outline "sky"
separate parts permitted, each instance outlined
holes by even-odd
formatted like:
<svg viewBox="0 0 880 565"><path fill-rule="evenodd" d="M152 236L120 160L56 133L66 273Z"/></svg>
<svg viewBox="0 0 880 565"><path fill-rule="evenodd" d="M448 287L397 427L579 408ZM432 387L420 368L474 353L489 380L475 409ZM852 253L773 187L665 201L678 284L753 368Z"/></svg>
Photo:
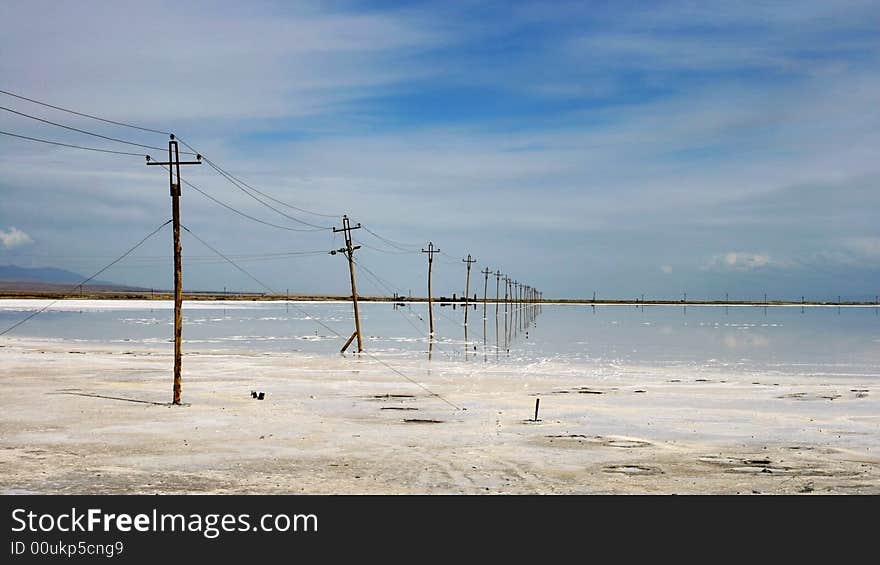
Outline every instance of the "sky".
<svg viewBox="0 0 880 565"><path fill-rule="evenodd" d="M350 289L345 258L327 253L344 243L329 227L340 226L342 213L369 229L356 230L359 293L426 293L427 257L419 251L430 241L441 250L433 265L435 296L463 292L466 255L475 257L470 289L482 297L485 267L542 290L545 297L688 298L792 299L871 300L880 292L880 59L880 1L718 2L150 2L50 2L9 0L0 4L0 89L71 109L177 135L227 172L298 211L259 196L276 211L251 198L207 165L183 167L183 177L208 195L271 226L247 219L185 185L181 199L181 221L191 232L241 265L258 283L218 257L188 232L183 232L184 288L344 294ZM106 154L53 146L0 135L0 264L61 267L89 276L171 217L167 174L138 156ZM167 158L167 136L98 122L0 94L0 106L95 133L160 148L143 149L59 128L0 109L0 130L43 139ZM140 286L171 289L171 232L168 226L99 279Z"/></svg>

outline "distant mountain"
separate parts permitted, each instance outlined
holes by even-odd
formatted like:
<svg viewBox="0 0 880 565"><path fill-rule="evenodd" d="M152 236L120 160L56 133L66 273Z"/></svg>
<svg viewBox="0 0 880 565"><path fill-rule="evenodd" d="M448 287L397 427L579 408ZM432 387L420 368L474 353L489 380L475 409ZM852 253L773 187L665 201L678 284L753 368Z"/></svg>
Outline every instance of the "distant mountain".
<svg viewBox="0 0 880 565"><path fill-rule="evenodd" d="M73 284L77 284L84 280L86 277L76 273L62 269L51 267L46 267L28 268L11 265L0 265L0 281L19 282L36 282L62 284L66 283ZM91 281L95 284L113 284L101 281Z"/></svg>
<svg viewBox="0 0 880 565"><path fill-rule="evenodd" d="M28 268L11 265L0 265L0 280L5 281L28 282L63 283L77 284L82 281L85 277L73 272L57 268L49 267Z"/></svg>

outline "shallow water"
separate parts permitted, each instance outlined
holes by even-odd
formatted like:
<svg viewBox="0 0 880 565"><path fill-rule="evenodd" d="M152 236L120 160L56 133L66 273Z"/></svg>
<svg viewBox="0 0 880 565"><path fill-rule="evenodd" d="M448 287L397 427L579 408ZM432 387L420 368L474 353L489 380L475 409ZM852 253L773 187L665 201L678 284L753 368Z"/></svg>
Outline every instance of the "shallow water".
<svg viewBox="0 0 880 565"><path fill-rule="evenodd" d="M875 307L825 307L623 306L545 305L541 307L509 308L479 305L470 310L467 338L464 329L462 307L434 305L435 338L430 346L432 359L456 361L521 365L550 362L581 366L599 363L656 366L682 365L821 376L850 375L880 376L880 317ZM335 355L355 326L350 303L318 302L186 302L184 308L184 351L298 352L323 355ZM64 340L71 343L124 344L132 347L170 344L172 332L172 303L164 301L67 301L60 301L6 336ZM361 317L366 350L387 358L427 359L429 347L427 305L395 306L389 303L361 303ZM49 303L41 300L0 300L0 326L5 328Z"/></svg>

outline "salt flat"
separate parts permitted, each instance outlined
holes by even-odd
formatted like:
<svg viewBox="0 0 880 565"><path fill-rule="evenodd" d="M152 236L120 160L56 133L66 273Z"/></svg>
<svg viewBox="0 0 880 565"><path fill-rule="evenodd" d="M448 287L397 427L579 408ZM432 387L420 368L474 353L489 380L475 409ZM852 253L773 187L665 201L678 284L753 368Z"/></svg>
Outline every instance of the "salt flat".
<svg viewBox="0 0 880 565"><path fill-rule="evenodd" d="M547 360L516 365L400 358L393 365L438 397L367 357L257 351L186 348L183 386L185 406L170 407L172 358L169 345L75 343L65 339L0 338L0 377L4 390L0 404L0 491L7 493L423 493L880 493L880 395L874 374L799 375L764 369L733 371L725 368L623 363L571 364ZM539 421L531 421L536 397L541 399ZM252 399L251 390L265 391L265 400Z"/></svg>

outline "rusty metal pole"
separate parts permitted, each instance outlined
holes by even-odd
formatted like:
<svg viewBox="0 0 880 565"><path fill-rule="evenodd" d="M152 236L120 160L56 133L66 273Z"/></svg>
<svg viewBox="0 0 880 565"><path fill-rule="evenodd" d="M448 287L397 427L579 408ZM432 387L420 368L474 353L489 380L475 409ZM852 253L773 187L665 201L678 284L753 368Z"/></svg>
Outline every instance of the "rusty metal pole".
<svg viewBox="0 0 880 565"><path fill-rule="evenodd" d="M172 214L174 257L174 372L172 405L180 405L182 397L182 255L180 232L180 217L179 198L181 194L181 184L180 165L196 165L201 164L201 156L197 154L197 161L181 162L179 156L179 147L175 136L171 133L168 147L169 157L168 162L161 162L153 161L147 156L147 165L154 165L167 166L169 173L170 193L172 200Z"/></svg>

